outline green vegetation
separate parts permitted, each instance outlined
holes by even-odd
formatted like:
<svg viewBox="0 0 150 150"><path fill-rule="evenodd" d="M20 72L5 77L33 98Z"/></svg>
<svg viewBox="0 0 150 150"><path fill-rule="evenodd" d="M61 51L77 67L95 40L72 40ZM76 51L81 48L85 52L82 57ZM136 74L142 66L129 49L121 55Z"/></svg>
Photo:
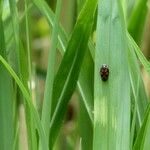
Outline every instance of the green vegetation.
<svg viewBox="0 0 150 150"><path fill-rule="evenodd" d="M150 144L150 112L149 95L150 91L146 92L143 80L150 83L147 79L142 78L141 71L142 69L150 76L150 63L147 58L150 58L150 55L144 55L142 51L144 46L150 41L150 35L147 31L146 26L150 20L148 16L148 0L70 0L66 1L60 0L50 2L47 0L0 0L0 150L58 150L149 150ZM100 69L103 64L108 65L109 72L107 81L103 81L100 74ZM145 39L145 34L148 34L148 40Z"/></svg>

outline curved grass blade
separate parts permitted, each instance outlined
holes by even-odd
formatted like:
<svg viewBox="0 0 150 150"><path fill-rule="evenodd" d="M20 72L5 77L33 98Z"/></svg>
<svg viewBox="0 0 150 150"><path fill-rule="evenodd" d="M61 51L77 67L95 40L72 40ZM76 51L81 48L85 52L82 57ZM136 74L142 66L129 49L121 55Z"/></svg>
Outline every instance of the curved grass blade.
<svg viewBox="0 0 150 150"><path fill-rule="evenodd" d="M35 109L31 101L31 97L30 95L23 84L18 77L11 67L9 65L1 55L0 56L0 60L1 62L10 74L14 79L16 82L22 93L25 98L26 99L22 99L25 100L24 103L27 103L28 106L31 111L36 125L39 135L39 136L41 140L42 145L42 149L47 150L48 150L47 144L46 141L45 133L42 127L40 119L38 113Z"/></svg>
<svg viewBox="0 0 150 150"><path fill-rule="evenodd" d="M92 28L95 11L97 5L97 1L93 0L88 0L85 5L80 14L69 42L64 56L54 81L53 92L52 113L52 119L50 125L50 149L52 148L55 141L66 111L68 102L75 88L79 74L82 63L87 46L87 44L91 31Z"/></svg>
<svg viewBox="0 0 150 150"><path fill-rule="evenodd" d="M94 133L93 146L93 150L101 150L99 149L106 150L129 150L130 146L130 85L128 65L127 56L127 46L126 31L123 13L121 5L119 0L100 0L99 3L98 15L97 30L97 39L95 57L95 71L94 94ZM101 77L99 73L102 64L107 64L109 67L109 77L107 81L102 81Z"/></svg>
<svg viewBox="0 0 150 150"><path fill-rule="evenodd" d="M78 83L79 90L80 92L85 105L89 116L92 123L93 123L93 105L91 105L93 102L93 93L91 90L87 90L90 89L92 89L91 84L92 83L88 81L92 81L94 79L87 80L84 82L81 80L84 78L90 78L89 73L84 73L88 70L86 70L82 67L81 69L82 71L79 78ZM41 12L47 19L50 26L53 26L53 21L54 23L53 17L54 19L54 14L45 1L38 0L34 0L33 2ZM59 42L58 45L58 49L59 49L61 54L63 55L65 51L68 39L68 37L65 32L61 25L60 27L59 25L59 33L58 38ZM10 39L12 39L12 33L10 35L10 32L12 32L11 28L13 28L10 25L9 19L5 21L5 27L8 33L7 45L11 44L10 43ZM92 57L93 59L94 48L91 42L88 43L89 48L92 53ZM28 8L28 11L31 11L34 5L30 4ZM24 14L21 19L21 22L24 17L26 15ZM84 88L85 86L89 88L87 89L86 89ZM93 61L91 60L90 60L91 62ZM92 68L91 68L92 70L94 69ZM89 70L91 73L90 69ZM91 65L90 63L89 65Z"/></svg>
<svg viewBox="0 0 150 150"><path fill-rule="evenodd" d="M23 63L24 64L23 60L25 60L23 54L22 50L20 47L19 24L19 18L18 14L17 1L13 0L9 0L9 4L10 8L11 18L12 24L13 34L12 38L14 38L14 48L16 55L14 55L15 58L13 63L16 69L15 69L20 78L23 82L27 89L28 87L27 82L28 78L25 78L26 74L25 72L26 68L26 67L22 67ZM35 133L35 124L33 122L33 118L32 114L26 105L27 105L26 101L24 101L25 112L27 128L28 141L28 145L29 149L36 149L37 145ZM26 5L26 0L25 2L25 7ZM26 11L26 15L27 17L27 13ZM27 22L27 18L26 16L26 20ZM28 67L30 67L30 63L29 65ZM28 57L30 60L29 56ZM30 73L30 70L29 71Z"/></svg>

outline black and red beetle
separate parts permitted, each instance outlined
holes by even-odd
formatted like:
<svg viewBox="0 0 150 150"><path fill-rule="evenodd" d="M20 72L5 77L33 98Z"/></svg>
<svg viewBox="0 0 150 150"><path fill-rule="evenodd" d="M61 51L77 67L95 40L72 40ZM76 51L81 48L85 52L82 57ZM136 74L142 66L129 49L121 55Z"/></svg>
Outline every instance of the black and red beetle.
<svg viewBox="0 0 150 150"><path fill-rule="evenodd" d="M100 69L100 74L101 78L103 81L107 81L109 76L109 69L108 65L104 64L103 64Z"/></svg>

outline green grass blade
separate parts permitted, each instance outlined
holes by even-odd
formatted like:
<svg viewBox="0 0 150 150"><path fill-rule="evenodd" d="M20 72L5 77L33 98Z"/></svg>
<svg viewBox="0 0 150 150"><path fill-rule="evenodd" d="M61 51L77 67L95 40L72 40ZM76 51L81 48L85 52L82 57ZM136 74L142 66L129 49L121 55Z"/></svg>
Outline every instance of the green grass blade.
<svg viewBox="0 0 150 150"><path fill-rule="evenodd" d="M76 84L79 74L84 55L87 47L87 43L90 35L93 23L94 15L97 4L97 1L93 0L88 0L85 5L80 14L78 19L71 37L69 42L64 56L54 81L53 93L52 114L52 118L50 126L50 149L51 149L54 143L63 120L64 114L65 114L68 102L75 88Z"/></svg>
<svg viewBox="0 0 150 150"><path fill-rule="evenodd" d="M10 11L11 15L12 25L13 30L13 34L15 42L15 47L16 57L15 55L16 59L16 66L18 74L20 73L20 64L19 49L19 22L18 18L19 20L18 15L17 4L16 0L9 0Z"/></svg>
<svg viewBox="0 0 150 150"><path fill-rule="evenodd" d="M31 46L30 41L29 26L29 15L28 11L29 7L29 1L27 0L25 0L25 17L26 31L26 38L27 52L28 63L28 67L29 77L28 76L30 84L29 88L30 90L30 94L32 95L32 93L31 90L32 92L31 85L32 75L32 71L31 56Z"/></svg>
<svg viewBox="0 0 150 150"><path fill-rule="evenodd" d="M138 60L135 54L135 49L134 49L132 41L128 40L129 51L128 52L129 63L130 73L130 79L132 90L133 100L132 104L133 112L131 128L131 142L130 146L132 150L133 145L135 140L136 134L139 130L142 125L142 123L144 119L145 111L147 107L148 103L148 100L146 95L144 85L141 76L140 68L138 62Z"/></svg>
<svg viewBox="0 0 150 150"><path fill-rule="evenodd" d="M84 4L86 0L77 0L77 9L78 15L79 13L84 5Z"/></svg>
<svg viewBox="0 0 150 150"><path fill-rule="evenodd" d="M132 117L131 128L130 141L130 149L132 150L133 145L135 136L136 127L136 123L137 109L136 111L137 106L135 104L133 108L133 112L132 115L133 113Z"/></svg>
<svg viewBox="0 0 150 150"><path fill-rule="evenodd" d="M14 121L13 118L14 113L13 110L13 86L11 77L8 73L7 71L1 63L0 66L0 149L5 150L12 150L13 145L14 133L16 129L15 129L16 127L13 122ZM2 17L2 1L0 1L0 55L1 55L6 58L6 50L5 41L3 24Z"/></svg>
<svg viewBox="0 0 150 150"><path fill-rule="evenodd" d="M92 111L92 116L89 118L88 114L87 109L88 108L90 108L89 112L90 111L94 109L94 103L93 98L94 100L94 95L90 93L94 93L93 88L94 90L94 80L93 82L94 76L94 65L93 60L90 54L90 52L91 51L87 50L83 61L82 68L81 68L79 81L81 85L81 87L84 87L80 92L83 91L84 93L82 94L86 93L86 98L88 95L88 99L85 100L88 102L86 103L90 105L87 107L83 101L84 100L81 100L79 106L80 106L79 121L79 128L81 140L81 146L83 150L90 150L92 149L93 129L93 113ZM91 123L91 119L92 117L92 121ZM80 87L78 84L79 88L81 88Z"/></svg>
<svg viewBox="0 0 150 150"><path fill-rule="evenodd" d="M93 125L89 119L91 119L88 116L88 114L84 104L83 101L80 101L80 105L79 118L79 133L81 140L81 146L82 150L92 150L93 144L93 140L92 142L93 136Z"/></svg>
<svg viewBox="0 0 150 150"><path fill-rule="evenodd" d="M91 80L93 80L94 79L87 80L83 82L83 79L86 78L91 78L90 74L89 73L85 73L88 71L84 69L84 67L81 68L82 71L81 71L78 83L79 90L81 94L83 100L89 115L91 122L93 122L93 112L92 114L93 108L93 93L91 89L93 88L90 86L94 84L92 83L91 85ZM45 1L37 0L35 0L34 3L41 12L47 19L49 24L52 26L53 26L54 19L54 14ZM64 30L60 25L59 28L59 32L58 41L59 39L58 47L62 55L64 54L66 47L68 39L68 37L64 31ZM11 29L12 27L8 24L10 24L8 19L7 21L6 19L5 23L5 27L7 28L8 37L7 41L11 41L10 40L12 37ZM90 41L88 45L89 47L89 48L93 55L94 49L93 45ZM31 4L29 9L28 10L28 11L35 6ZM21 22L24 19L25 13L21 19ZM85 89L84 86L88 87L88 89ZM9 46L11 44L7 42ZM21 67L21 69L24 68L24 67ZM25 59L24 57L21 59ZM92 62L93 64L92 60L90 60ZM92 68L91 68L92 70L94 69ZM27 74L27 73L28 72L24 73ZM94 54L92 57L93 58ZM88 58L90 59L92 58ZM22 64L20 65L22 66ZM25 78L24 76L23 78ZM89 70L90 72L90 69Z"/></svg>
<svg viewBox="0 0 150 150"><path fill-rule="evenodd" d="M87 72L82 66L81 72L78 83L79 90L80 92L88 113L90 118L91 122L93 122L93 112L92 114L93 109L93 105L91 105L93 101L93 94L91 90L87 90L90 88L92 88L91 86L91 82L88 82L92 80L89 80L85 81L87 82L83 82L82 78L91 78L87 76L90 74L86 73L88 74L84 73ZM54 19L54 15L52 11L49 7L45 1L37 0L32 1L34 2L34 3L41 12L47 19L49 24L53 27L54 26L54 22L53 17ZM59 39L58 47L62 55L63 55L66 49L68 38L68 37L61 26L59 26L59 30L58 41ZM84 86L88 87L88 89L85 89ZM90 50L91 48L91 47L94 48L91 45L90 43ZM92 48L92 52L93 50Z"/></svg>
<svg viewBox="0 0 150 150"><path fill-rule="evenodd" d="M133 46L136 53L140 61L148 73L150 74L150 64L148 60L147 60L138 46L130 35L128 33L128 37L132 45Z"/></svg>
<svg viewBox="0 0 150 150"><path fill-rule="evenodd" d="M94 101L93 103L94 95L94 80L93 82L94 78L94 63L89 51L88 49L85 55L80 73L79 79L78 82L78 87L82 97L82 99L86 109L89 116L89 118L92 124L93 124L93 117Z"/></svg>
<svg viewBox="0 0 150 150"><path fill-rule="evenodd" d="M0 54L0 60L3 65L14 79L16 82L22 93L25 98L26 99L22 99L25 100L24 103L25 104L26 102L28 106L32 113L37 129L39 134L39 138L41 139L42 147L42 149L47 150L48 150L46 139L45 133L42 127L40 119L38 113L35 109L31 101L31 97L30 95L23 84L14 71L10 66Z"/></svg>
<svg viewBox="0 0 150 150"><path fill-rule="evenodd" d="M58 0L57 3L56 9L56 13L54 23L52 35L51 42L52 43L51 48L49 54L48 62L48 66L46 80L45 90L44 94L44 98L42 110L42 117L41 119L43 127L46 132L47 141L48 141L49 135L49 126L51 114L51 110L52 96L53 86L55 70L55 63L56 51L58 40L57 36L58 38L59 23L59 19L61 10L61 6L62 0Z"/></svg>
<svg viewBox="0 0 150 150"><path fill-rule="evenodd" d="M123 17L121 5L119 0L100 0L99 3L98 15L97 32L97 39L95 57L95 69L94 102L94 133L93 146L93 150L101 150L99 149L106 150L129 150L130 146L130 85L127 56L127 47L126 32L125 23ZM107 82L102 81L99 72L102 64L107 64L109 67L109 78Z"/></svg>
<svg viewBox="0 0 150 150"><path fill-rule="evenodd" d="M30 46L31 48L30 42L29 25L29 12L28 14L29 1L27 0L25 0L25 11L24 9L25 15L25 25L26 43L26 49L23 48L23 45L22 48L21 50L21 46L20 46L19 56L20 58L20 75L23 82L23 83L30 93L30 94L32 98L32 90L31 86L32 74L31 68L32 70L31 58L31 54L30 56L31 51ZM36 129L36 125L34 123L33 115L31 111L28 107L27 104L24 104L25 108L26 119L27 131L27 137L29 150L37 149L37 142ZM29 81L29 85L28 87L28 83ZM21 41L19 42L21 43Z"/></svg>
<svg viewBox="0 0 150 150"><path fill-rule="evenodd" d="M137 115L139 126L140 127L143 120L145 111L148 103L148 100L144 89L144 85L141 77L140 69L138 63L137 56L136 58L135 51L136 51L134 43L135 43L134 40L129 39L128 42L129 50L128 55L129 55L128 59L129 61L130 75L131 85L134 97L136 109L137 111Z"/></svg>
<svg viewBox="0 0 150 150"><path fill-rule="evenodd" d="M135 144L133 148L133 150L149 150L150 144L149 140L150 138L150 103L147 108L147 111L146 111L144 120L142 124L142 126L140 130L136 139Z"/></svg>
<svg viewBox="0 0 150 150"><path fill-rule="evenodd" d="M142 37L144 29L145 22L148 10L147 5L147 1L149 0L139 0L136 4L129 20L128 26L128 30L129 32L136 42L136 43L140 44Z"/></svg>

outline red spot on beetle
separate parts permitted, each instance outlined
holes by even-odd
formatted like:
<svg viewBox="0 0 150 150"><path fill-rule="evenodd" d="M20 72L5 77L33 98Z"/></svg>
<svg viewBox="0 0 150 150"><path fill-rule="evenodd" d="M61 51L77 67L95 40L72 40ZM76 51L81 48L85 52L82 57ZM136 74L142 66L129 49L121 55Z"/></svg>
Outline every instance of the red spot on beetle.
<svg viewBox="0 0 150 150"><path fill-rule="evenodd" d="M101 78L103 81L107 81L109 76L109 70L108 65L105 64L104 63L100 69L100 74Z"/></svg>

